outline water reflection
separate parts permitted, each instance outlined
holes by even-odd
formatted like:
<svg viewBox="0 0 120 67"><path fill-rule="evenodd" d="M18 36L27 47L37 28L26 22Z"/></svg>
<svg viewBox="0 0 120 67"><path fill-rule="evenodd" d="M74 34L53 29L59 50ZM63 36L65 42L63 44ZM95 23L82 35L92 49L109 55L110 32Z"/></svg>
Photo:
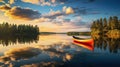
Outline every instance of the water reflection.
<svg viewBox="0 0 120 67"><path fill-rule="evenodd" d="M98 35L97 36L93 36L94 42L94 44L96 48L100 48L101 50L105 50L109 49L109 52L113 53L117 53L120 47L119 44L120 46L120 37L114 37L108 36L110 37L106 36L102 36Z"/></svg>
<svg viewBox="0 0 120 67"><path fill-rule="evenodd" d="M84 48L88 49L92 51L95 49L93 48L100 48L102 50L107 50L108 49L110 53L117 53L120 47L119 44L120 46L120 37L115 36L117 37L106 36L98 35L94 35L96 36L92 36L91 40L90 38L85 38L73 37L73 43Z"/></svg>
<svg viewBox="0 0 120 67"><path fill-rule="evenodd" d="M73 36L73 43L77 45L87 49L93 51L94 49L94 40L91 38L81 38Z"/></svg>
<svg viewBox="0 0 120 67"><path fill-rule="evenodd" d="M41 52L41 51L36 48L26 47L26 48L12 49L9 50L4 53L4 54L5 55L0 57L0 62L2 62L15 61L21 59L28 59L37 55Z"/></svg>
<svg viewBox="0 0 120 67"><path fill-rule="evenodd" d="M60 67L88 67L92 66L93 67L98 67L96 66L102 67L102 64L109 63L117 64L117 62L120 62L120 59L118 55L115 55L111 53L106 55L104 51L111 47L107 47L109 46L110 43L112 46L113 47L114 46L112 42L112 41L116 41L115 42L114 44L118 44L120 43L119 40L111 38L105 37L104 38L99 36L100 37L93 37L94 41L95 48L94 46L94 52L88 50L83 47L79 47L78 45L73 44L73 38L65 35L40 35L39 40L37 43L29 43L32 45L21 46L21 44L16 44L16 47L15 45L9 46L4 47L4 46L0 48L1 49L0 54L0 66L3 67ZM105 50L100 52L96 52L100 49L98 48L104 49L105 47ZM102 48L100 47L101 45L102 43ZM114 52L113 50L112 48L112 52ZM114 49L115 51L116 47ZM118 46L117 49L119 49ZM84 44L86 43L81 43ZM119 43L116 43L117 42ZM3 50L5 51L2 51ZM103 53L105 54L102 54Z"/></svg>
<svg viewBox="0 0 120 67"><path fill-rule="evenodd" d="M37 34L36 36L0 36L0 44L2 44L4 46L13 45L19 43L24 43L22 44L28 43L37 42L39 38L38 38Z"/></svg>
<svg viewBox="0 0 120 67"><path fill-rule="evenodd" d="M76 46L73 46L72 43L54 43L56 44L48 45L40 45L32 47L28 47L13 49L7 50L9 51L4 52L4 55L0 57L0 63L4 63L2 64L0 64L4 67L6 66L7 67L11 65L14 67L20 66L25 67L29 66L33 66L35 65L37 67L37 66L39 67L39 65L42 65L44 67L44 65L48 67L49 66L51 67L51 64L53 67L53 65L57 66L60 65L60 66L64 64L62 63L69 61L74 57L73 55L78 52L80 51L77 51L82 49ZM33 62L28 62L31 61ZM38 62L40 63L35 63ZM56 57L56 61L55 59ZM34 62L33 60L34 58ZM23 63L24 62L26 63ZM17 64L18 63L20 64Z"/></svg>
<svg viewBox="0 0 120 67"><path fill-rule="evenodd" d="M31 64L20 66L23 67L58 67L64 65L61 63L56 62L52 61L54 62L44 62Z"/></svg>

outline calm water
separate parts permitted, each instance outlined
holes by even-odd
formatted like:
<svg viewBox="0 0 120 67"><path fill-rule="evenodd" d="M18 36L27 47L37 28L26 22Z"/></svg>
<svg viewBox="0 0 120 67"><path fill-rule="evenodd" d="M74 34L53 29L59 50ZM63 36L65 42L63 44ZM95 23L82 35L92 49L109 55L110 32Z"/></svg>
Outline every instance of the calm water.
<svg viewBox="0 0 120 67"><path fill-rule="evenodd" d="M120 65L120 40L119 38L113 39L105 37L94 38L94 49L95 50L91 51L83 47L77 45L73 43L73 38L70 36L69 36L62 34L57 34L55 35L41 35L37 37L29 37L31 38L25 37L27 38L23 37L16 38L18 39L8 37L6 38L0 38L0 66L3 67L104 67L102 66L117 67L115 66L119 67ZM84 37L83 35L82 37Z"/></svg>

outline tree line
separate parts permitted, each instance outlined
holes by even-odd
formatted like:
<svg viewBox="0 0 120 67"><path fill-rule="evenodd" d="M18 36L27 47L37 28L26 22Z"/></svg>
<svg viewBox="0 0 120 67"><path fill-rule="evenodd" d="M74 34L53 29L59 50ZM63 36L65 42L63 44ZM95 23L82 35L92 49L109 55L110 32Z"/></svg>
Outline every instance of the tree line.
<svg viewBox="0 0 120 67"><path fill-rule="evenodd" d="M30 34L30 36L34 35L38 35L39 33L39 28L36 24L36 26L31 25L27 25L23 24L19 25L14 24L10 24L6 22L5 22L1 24L0 25L0 36L5 36L3 35L7 36L5 35L10 36L29 36Z"/></svg>
<svg viewBox="0 0 120 67"><path fill-rule="evenodd" d="M102 18L95 21L94 20L91 26L91 32L95 33L96 32L99 34L104 34L112 30L117 30L117 33L120 29L120 21L117 16L112 16L114 17L109 17L109 19L103 18L105 19Z"/></svg>
<svg viewBox="0 0 120 67"><path fill-rule="evenodd" d="M67 35L70 36L75 36L86 35L87 36L88 35L89 37L90 33L91 32L67 32Z"/></svg>

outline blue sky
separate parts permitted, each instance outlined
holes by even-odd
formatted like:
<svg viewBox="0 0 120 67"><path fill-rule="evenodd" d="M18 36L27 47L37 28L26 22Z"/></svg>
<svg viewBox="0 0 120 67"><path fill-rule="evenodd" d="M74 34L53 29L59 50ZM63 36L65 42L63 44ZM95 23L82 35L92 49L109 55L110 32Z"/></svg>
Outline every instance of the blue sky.
<svg viewBox="0 0 120 67"><path fill-rule="evenodd" d="M120 17L120 7L119 9L120 4L120 0L0 0L0 18L2 18L1 21L2 19L1 24L3 20L11 23L22 24L29 24L38 25L40 27L41 31L50 32L59 32L76 31L90 31L89 26L93 20L95 20L101 18L105 18L103 17L109 18L111 16L116 16ZM48 26L49 25L51 26ZM54 30L55 29L57 30Z"/></svg>

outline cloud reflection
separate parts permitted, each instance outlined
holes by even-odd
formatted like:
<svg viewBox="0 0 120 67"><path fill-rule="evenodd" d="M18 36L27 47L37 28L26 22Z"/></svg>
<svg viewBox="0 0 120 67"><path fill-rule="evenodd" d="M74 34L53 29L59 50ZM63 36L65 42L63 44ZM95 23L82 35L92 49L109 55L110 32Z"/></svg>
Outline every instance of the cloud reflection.
<svg viewBox="0 0 120 67"><path fill-rule="evenodd" d="M5 52L3 57L2 55L0 58L0 62L14 61L21 59L28 59L32 57L36 56L42 52L37 48L27 47L23 48L20 48L16 49L18 48L12 49L11 49Z"/></svg>
<svg viewBox="0 0 120 67"><path fill-rule="evenodd" d="M38 48L42 50L42 52L49 55L51 59L57 57L55 58L59 58L63 60L64 62L69 61L74 57L75 56L73 56L75 52L80 52L77 50L81 50L81 48L74 47L77 45L72 45L72 43L64 43L60 42L62 43L57 43L50 45L41 45L37 46Z"/></svg>
<svg viewBox="0 0 120 67"><path fill-rule="evenodd" d="M62 63L54 62L40 62L42 63L38 63L26 65L20 66L23 67L59 67L57 66L62 65Z"/></svg>
<svg viewBox="0 0 120 67"><path fill-rule="evenodd" d="M53 59L57 58L55 59L59 59L63 62L66 62L72 60L73 56L74 58L74 53L75 53L79 52L82 48L76 46L69 42L68 43L66 38L66 40L59 41L59 39L62 39L60 38L59 37L57 41L56 39L56 41L49 44L48 43L46 44L44 43L43 45L39 45L31 47L18 48L7 50L9 51L4 52L4 55L0 57L0 62L3 66L3 67L7 66L5 67L13 66L17 66L17 64L21 63L23 63L18 66L27 67L27 66L30 67L40 67L39 65L41 65L41 67L45 67L43 66L45 65L46 67L50 67L55 65L59 65L60 61L59 63L55 63L59 61ZM46 55L47 57L46 56L44 60L42 56L41 58L41 55ZM54 61L51 63L52 62L47 62L46 64L46 60ZM44 61L45 63L44 65L43 63ZM34 60L34 61L32 60L33 58ZM35 61L37 62L34 62Z"/></svg>

